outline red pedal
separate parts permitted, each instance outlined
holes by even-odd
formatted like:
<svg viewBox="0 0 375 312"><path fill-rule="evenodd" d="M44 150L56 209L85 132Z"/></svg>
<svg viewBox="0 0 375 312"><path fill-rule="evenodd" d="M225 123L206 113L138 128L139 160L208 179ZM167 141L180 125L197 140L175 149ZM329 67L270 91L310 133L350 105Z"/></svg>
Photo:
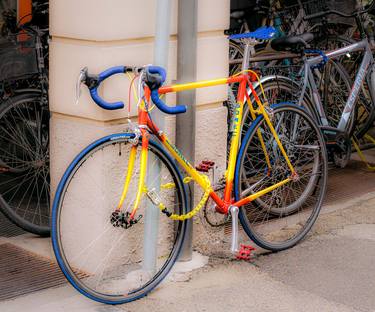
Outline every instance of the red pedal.
<svg viewBox="0 0 375 312"><path fill-rule="evenodd" d="M200 172L208 172L210 168L207 166L203 164L198 164L200 165L196 166L196 170Z"/></svg>
<svg viewBox="0 0 375 312"><path fill-rule="evenodd" d="M256 249L250 245L245 245L241 244L240 247L240 251L239 249L237 256L235 257L239 260L244 260L248 261L251 260L251 253Z"/></svg>
<svg viewBox="0 0 375 312"><path fill-rule="evenodd" d="M196 165L196 170L200 171L201 172L208 172L215 164L215 162L209 161L205 160L207 161L202 161L197 167Z"/></svg>

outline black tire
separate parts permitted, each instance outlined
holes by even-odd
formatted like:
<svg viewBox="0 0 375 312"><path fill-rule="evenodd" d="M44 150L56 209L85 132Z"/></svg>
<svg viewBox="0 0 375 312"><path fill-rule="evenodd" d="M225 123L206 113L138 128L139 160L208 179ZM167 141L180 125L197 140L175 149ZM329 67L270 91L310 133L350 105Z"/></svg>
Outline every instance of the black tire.
<svg viewBox="0 0 375 312"><path fill-rule="evenodd" d="M282 104L273 106L272 121L289 158L299 177L240 208L240 221L246 233L260 247L274 251L278 251L292 247L305 237L318 217L325 196L327 177L327 158L324 138L316 123L305 110L294 105ZM235 194L236 200L255 193L279 182L291 176L290 169L276 144L263 116L259 116L253 123L243 139L236 164L235 185ZM271 164L271 169L267 164L265 153L259 138L259 132L262 135Z"/></svg>
<svg viewBox="0 0 375 312"><path fill-rule="evenodd" d="M42 236L50 236L50 187L49 164L49 113L46 98L36 93L26 93L12 97L0 105L0 209L7 218L18 226L29 232Z"/></svg>
<svg viewBox="0 0 375 312"><path fill-rule="evenodd" d="M144 232L142 231L145 219L151 210L147 210L145 217L128 229L113 226L111 215L117 208L118 201L121 196L128 164L125 160L132 145L131 140L135 135L123 133L106 137L94 142L79 154L67 169L57 189L52 212L52 239L54 251L59 265L68 280L79 292L96 301L108 304L120 304L139 299L144 296L160 283L168 273L177 259L183 243L186 230L186 221L174 221L159 212L159 208L144 194L145 206L142 201L136 216L147 206L155 212L159 222L157 229L163 229L151 237L156 237L155 247L155 263L152 272L143 269ZM167 210L180 214L186 213L187 199L184 185L177 167L160 146L150 140L149 149L149 160L148 169L160 163L163 181L174 183L175 189L163 191L163 187L157 192L162 201L169 200L175 208ZM132 208L136 190L131 183L124 208ZM132 180L136 186L139 176L137 169L139 164L137 160ZM146 184L147 188L152 191L152 185ZM150 164L150 158L155 160Z"/></svg>

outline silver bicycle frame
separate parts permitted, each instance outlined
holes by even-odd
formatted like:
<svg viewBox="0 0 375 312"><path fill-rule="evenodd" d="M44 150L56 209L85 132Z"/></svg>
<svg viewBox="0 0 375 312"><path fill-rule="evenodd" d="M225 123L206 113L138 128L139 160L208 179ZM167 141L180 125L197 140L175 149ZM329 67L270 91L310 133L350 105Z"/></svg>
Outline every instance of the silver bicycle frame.
<svg viewBox="0 0 375 312"><path fill-rule="evenodd" d="M366 39L361 41L339 49L333 51L326 54L328 59L334 59L352 52L359 51L364 51L363 59L357 74L349 96L344 109L339 123L337 129L341 131L345 131L349 122L350 117L352 113L364 80L368 83L372 104L375 105L375 81L374 60L370 45ZM299 105L302 105L306 89L309 84L311 88L313 100L316 106L315 108L320 118L321 124L323 126L329 126L329 124L325 113L323 107L314 78L312 66L319 64L322 60L322 56L316 56L305 60L304 68L305 72L304 83L301 96L299 101ZM371 67L369 72L370 65Z"/></svg>

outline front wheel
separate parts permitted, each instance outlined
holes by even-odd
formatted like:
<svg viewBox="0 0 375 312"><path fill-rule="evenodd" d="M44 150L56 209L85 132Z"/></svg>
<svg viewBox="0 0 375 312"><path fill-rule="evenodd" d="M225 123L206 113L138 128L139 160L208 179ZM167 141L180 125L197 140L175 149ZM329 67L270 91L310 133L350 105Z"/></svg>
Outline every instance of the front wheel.
<svg viewBox="0 0 375 312"><path fill-rule="evenodd" d="M77 156L65 173L57 189L52 212L52 238L54 251L59 265L68 280L79 292L96 301L109 304L120 304L138 299L145 295L161 282L170 270L178 257L184 239L186 228L186 221L173 221L160 212L156 202L161 201L169 211L178 214L187 213L186 194L182 179L176 166L159 145L150 141L148 151L148 173L136 218L138 222L129 227L124 222L124 215L118 214L113 218L122 193L127 174L130 151L133 145L134 134L119 134L106 137L93 143ZM125 214L134 208L140 174L140 147L138 147L136 159L127 194L121 212Z"/></svg>
<svg viewBox="0 0 375 312"><path fill-rule="evenodd" d="M260 247L274 251L282 250L293 246L301 240L310 230L318 215L325 195L327 176L327 159L325 145L321 131L314 121L305 110L294 105L282 104L272 106L271 122L297 174L293 176L265 119L261 115L254 121L243 139L236 164L235 187L235 196L237 200L256 193L291 177L291 181L256 199L248 205L241 207L239 217L244 230L255 243Z"/></svg>

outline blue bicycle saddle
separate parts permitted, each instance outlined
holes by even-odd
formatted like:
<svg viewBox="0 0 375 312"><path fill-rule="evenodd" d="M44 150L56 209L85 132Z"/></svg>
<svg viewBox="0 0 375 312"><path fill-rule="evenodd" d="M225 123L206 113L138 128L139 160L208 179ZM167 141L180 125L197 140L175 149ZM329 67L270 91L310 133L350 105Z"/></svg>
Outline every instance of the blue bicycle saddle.
<svg viewBox="0 0 375 312"><path fill-rule="evenodd" d="M276 29L273 27L263 26L254 31L255 32L250 32L232 35L228 37L228 38L233 40L238 39L250 38L264 40L268 40L272 38L276 33Z"/></svg>

